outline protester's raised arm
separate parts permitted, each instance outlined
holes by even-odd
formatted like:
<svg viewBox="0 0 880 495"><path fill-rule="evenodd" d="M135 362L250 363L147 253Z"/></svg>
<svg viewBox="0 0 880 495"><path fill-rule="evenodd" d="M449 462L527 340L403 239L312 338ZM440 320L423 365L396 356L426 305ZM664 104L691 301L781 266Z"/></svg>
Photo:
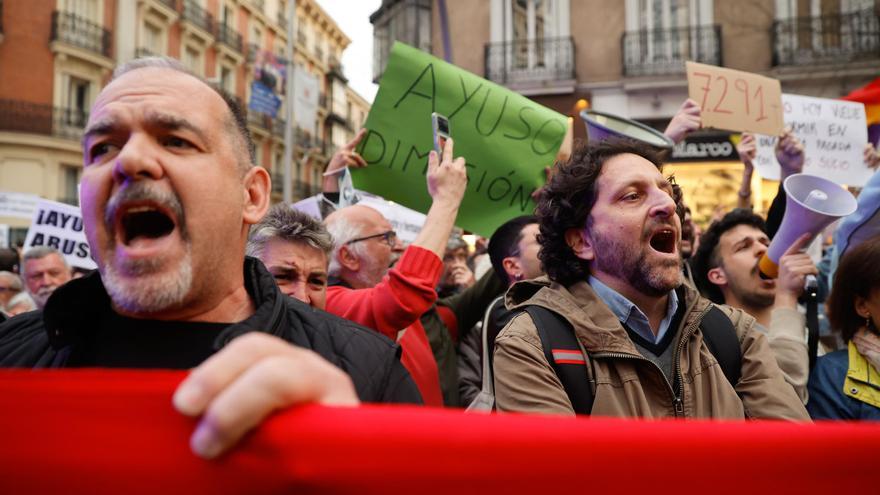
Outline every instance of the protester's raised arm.
<svg viewBox="0 0 880 495"><path fill-rule="evenodd" d="M435 151L430 151L427 178L428 191L433 200L422 229L412 244L434 252L441 260L444 255L448 239L454 225L467 184L467 178L464 157L453 158L453 139L447 139L445 145L441 159Z"/></svg>
<svg viewBox="0 0 880 495"><path fill-rule="evenodd" d="M741 185L738 195L737 208L751 208L751 184L754 168L753 161L756 155L756 144L754 134L743 132L742 138L737 146L737 152L744 166Z"/></svg>
<svg viewBox="0 0 880 495"><path fill-rule="evenodd" d="M366 134L367 128L362 128L353 139L334 153L324 173L322 184L322 192L326 194L339 192L338 176L345 168L350 167L359 168L367 166L366 160L354 150Z"/></svg>
<svg viewBox="0 0 880 495"><path fill-rule="evenodd" d="M687 135L701 127L701 109L698 103L692 99L688 98L683 103L663 133L677 144L685 139Z"/></svg>
<svg viewBox="0 0 880 495"><path fill-rule="evenodd" d="M777 141L775 152L777 160L781 168L780 179L783 182L788 176L802 172L804 161L804 147L800 140L792 133L791 128L787 127Z"/></svg>

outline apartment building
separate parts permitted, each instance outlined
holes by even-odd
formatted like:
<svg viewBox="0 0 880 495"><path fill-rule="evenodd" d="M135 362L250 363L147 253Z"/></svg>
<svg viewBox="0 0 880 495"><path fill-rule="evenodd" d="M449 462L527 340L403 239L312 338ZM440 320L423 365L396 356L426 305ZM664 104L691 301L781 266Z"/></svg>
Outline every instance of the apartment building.
<svg viewBox="0 0 880 495"><path fill-rule="evenodd" d="M286 74L289 1L283 0L0 0L0 115L0 194L19 198L30 195L77 204L77 190L82 171L82 157L79 140L92 103L118 64L143 56L160 55L178 58L190 69L237 97L247 112L249 127L257 146L257 164L272 172L274 201L281 201L286 105ZM296 66L305 70L298 76L317 90L315 116L292 123L295 146L291 176L294 201L319 191L322 171L337 146L348 141L362 124L370 104L348 87L340 61L350 40L314 0L296 0L297 32L292 59ZM9 225L12 244L22 241L30 221L26 214L4 217L0 212L0 224ZM251 105L254 90L278 104L270 108Z"/></svg>
<svg viewBox="0 0 880 495"><path fill-rule="evenodd" d="M585 98L593 109L626 117L663 129L688 94L683 62L690 60L763 74L781 80L783 92L830 98L841 96L880 75L880 2L873 0L491 0L476 2L466 0L385 0L371 18L375 29L374 75L377 80L384 69L392 41L402 40L576 119L575 137L585 137L585 129L575 110L578 101ZM719 152L699 157L677 151L666 171L675 173L698 220L706 222L716 204L735 205L742 170L728 131L706 130L689 139ZM777 190L777 184L755 178L752 186L759 200L756 207L763 212Z"/></svg>

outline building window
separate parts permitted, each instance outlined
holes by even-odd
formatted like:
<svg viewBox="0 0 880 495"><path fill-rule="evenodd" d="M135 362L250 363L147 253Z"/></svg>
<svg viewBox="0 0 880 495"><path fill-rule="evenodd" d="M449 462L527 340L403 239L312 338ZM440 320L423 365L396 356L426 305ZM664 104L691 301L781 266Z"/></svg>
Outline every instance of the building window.
<svg viewBox="0 0 880 495"><path fill-rule="evenodd" d="M874 0L776 0L776 21L774 25L774 65L793 65L835 62L845 62L861 58L875 58L880 46L879 40L880 25L875 10Z"/></svg>
<svg viewBox="0 0 880 495"><path fill-rule="evenodd" d="M201 51L191 46L186 46L184 51L183 62L185 66L198 75L203 75L203 70L202 55Z"/></svg>
<svg viewBox="0 0 880 495"><path fill-rule="evenodd" d="M62 10L75 15L83 19L100 24L102 24L100 17L101 12L98 0L63 0L62 5Z"/></svg>
<svg viewBox="0 0 880 495"><path fill-rule="evenodd" d="M61 124L66 127L70 127L81 129L85 126L90 105L91 81L72 76L68 76L67 90L63 104L62 120Z"/></svg>
<svg viewBox="0 0 880 495"><path fill-rule="evenodd" d="M78 205L78 189L80 180L81 168L73 165L62 165L62 174L61 195L58 199L62 202L73 205Z"/></svg>
<svg viewBox="0 0 880 495"><path fill-rule="evenodd" d="M235 95L235 74L233 69L227 66L221 65L219 72L220 86L226 92L231 95Z"/></svg>
<svg viewBox="0 0 880 495"><path fill-rule="evenodd" d="M142 49L143 53L137 54L140 56L161 55L165 54L164 40L163 33L161 28L149 22L145 22L143 28L143 34Z"/></svg>
<svg viewBox="0 0 880 495"><path fill-rule="evenodd" d="M370 20L374 27L374 58L373 63L374 81L378 81L386 66L392 45L396 41L400 41L430 53L431 49L431 22L432 4L431 0L393 0L384 2L380 9L371 15Z"/></svg>

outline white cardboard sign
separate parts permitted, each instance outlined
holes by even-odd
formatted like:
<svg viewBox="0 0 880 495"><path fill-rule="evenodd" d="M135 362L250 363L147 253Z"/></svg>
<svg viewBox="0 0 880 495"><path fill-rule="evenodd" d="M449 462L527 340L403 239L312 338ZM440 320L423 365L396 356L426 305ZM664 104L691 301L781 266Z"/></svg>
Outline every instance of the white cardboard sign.
<svg viewBox="0 0 880 495"><path fill-rule="evenodd" d="M96 265L90 256L90 248L84 233L81 213L78 207L47 200L42 200L37 203L33 218L24 243L24 252L33 247L42 246L53 247L62 253L70 266L86 269L95 269Z"/></svg>
<svg viewBox="0 0 880 495"><path fill-rule="evenodd" d="M8 191L0 191L0 217L7 217L28 219L32 218L37 204L40 200L39 196L31 194L19 193Z"/></svg>
<svg viewBox="0 0 880 495"><path fill-rule="evenodd" d="M868 142L865 108L863 104L859 103L789 94L782 94L784 122L804 144L805 154L804 173L826 178L840 184L863 186L873 173L863 162L864 145ZM757 149L755 168L763 178L775 180L780 179L780 167L776 160L774 150L777 138L773 136L756 135Z"/></svg>

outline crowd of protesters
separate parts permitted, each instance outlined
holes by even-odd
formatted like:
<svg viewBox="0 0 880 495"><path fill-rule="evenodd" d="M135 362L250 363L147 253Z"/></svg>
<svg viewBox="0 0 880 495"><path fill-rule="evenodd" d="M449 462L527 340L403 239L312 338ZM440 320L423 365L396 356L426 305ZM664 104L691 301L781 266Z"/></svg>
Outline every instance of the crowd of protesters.
<svg viewBox="0 0 880 495"><path fill-rule="evenodd" d="M269 208L270 175L254 164L254 147L238 104L170 59L150 58L123 65L95 101L83 142L85 152L81 202L86 234L99 270L76 279L61 253L46 247L0 253L0 315L0 367L116 367L193 369L174 395L174 406L183 414L203 417L191 441L196 453L212 458L230 447L272 410L299 403L402 402L485 411L642 417L821 419L880 419L880 222L880 179L871 179L859 196L857 213L843 219L832 242L825 242L823 262L805 253L811 234L799 236L780 259L778 278L764 279L757 268L784 215L785 193L781 186L766 219L750 205L755 139L746 133L738 148L745 169L738 204L703 228L695 224L679 187L662 173L663 152L627 137L579 145L553 171L538 197L535 214L511 219L470 247L454 225L467 185L465 162L449 139L441 153L430 151L424 183L432 202L416 240L405 246L385 216L369 206L326 207L320 219L283 204ZM334 154L325 174L323 197L327 205L339 201L338 177L347 168L368 166L355 149L364 132ZM803 299L807 278L822 280L820 311L830 324L813 357ZM779 136L776 153L784 177L803 171L804 149L788 130ZM665 132L676 142L700 128L700 107L687 99ZM876 169L879 156L868 144L865 164Z"/></svg>

